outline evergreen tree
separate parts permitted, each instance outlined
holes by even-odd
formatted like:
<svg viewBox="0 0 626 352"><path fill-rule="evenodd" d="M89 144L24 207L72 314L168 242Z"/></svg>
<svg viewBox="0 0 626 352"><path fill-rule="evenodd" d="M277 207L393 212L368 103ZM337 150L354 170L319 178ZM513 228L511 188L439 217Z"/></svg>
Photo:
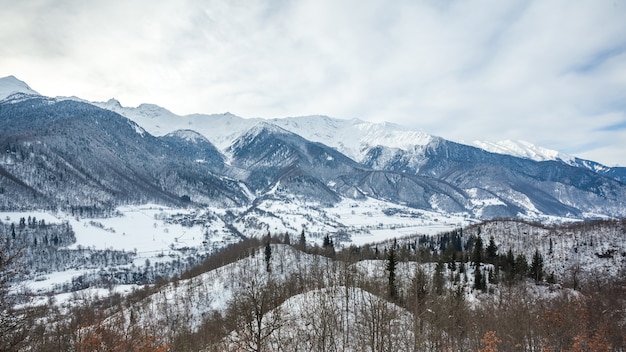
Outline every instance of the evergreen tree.
<svg viewBox="0 0 626 352"><path fill-rule="evenodd" d="M524 277L528 270L528 265L526 257L524 254L519 254L515 260L514 271L517 277Z"/></svg>
<svg viewBox="0 0 626 352"><path fill-rule="evenodd" d="M490 236L489 244L488 245L486 249L486 261L490 263L494 263L496 258L497 258L497 254L498 248L496 244L493 236Z"/></svg>
<svg viewBox="0 0 626 352"><path fill-rule="evenodd" d="M506 255L502 261L502 268L503 268L506 281L509 285L512 284L515 278L516 273L515 268L515 257L513 253L512 249L509 248Z"/></svg>
<svg viewBox="0 0 626 352"><path fill-rule="evenodd" d="M444 286L445 282L444 273L445 266L443 262L441 260L437 262L433 276L433 287L434 293L438 295L442 295L443 293Z"/></svg>
<svg viewBox="0 0 626 352"><path fill-rule="evenodd" d="M284 238L283 243L289 245L291 244L291 235L290 237L289 233L285 232L283 238Z"/></svg>
<svg viewBox="0 0 626 352"><path fill-rule="evenodd" d="M271 272L271 262L272 252L271 245L269 239L266 242L264 255L265 253L266 270L267 272Z"/></svg>
<svg viewBox="0 0 626 352"><path fill-rule="evenodd" d="M326 256L330 257L334 257L335 253L335 250L333 241L328 234L324 237L322 247Z"/></svg>
<svg viewBox="0 0 626 352"><path fill-rule="evenodd" d="M484 249L482 240L479 235L475 240L473 248L472 257L472 262L474 269L474 288L482 290L486 287L485 283L485 279L483 274L481 270L481 264L483 261L483 253Z"/></svg>
<svg viewBox="0 0 626 352"><path fill-rule="evenodd" d="M478 236L475 241L473 250L472 255L472 260L473 264L478 268L483 261L483 253L484 249L482 240L480 236Z"/></svg>
<svg viewBox="0 0 626 352"><path fill-rule="evenodd" d="M390 249L387 254L387 260L386 269L388 272L388 291L389 297L393 300L397 299L398 295L396 283L396 275L395 271L398 260L395 249L396 245L395 239L393 245Z"/></svg>
<svg viewBox="0 0 626 352"><path fill-rule="evenodd" d="M549 254L552 255L553 253L553 242L552 238L550 238L549 243Z"/></svg>
<svg viewBox="0 0 626 352"><path fill-rule="evenodd" d="M325 248L332 247L334 245L332 240L328 234L326 234L323 240L323 244L322 247Z"/></svg>
<svg viewBox="0 0 626 352"><path fill-rule="evenodd" d="M303 228L302 230L299 238L299 242L298 243L301 250L305 251L306 249L306 238L305 233Z"/></svg>
<svg viewBox="0 0 626 352"><path fill-rule="evenodd" d="M478 266L474 268L474 288L476 289L483 290L484 285L485 287L483 275L480 268Z"/></svg>
<svg viewBox="0 0 626 352"><path fill-rule="evenodd" d="M543 278L543 259L541 255L538 250L539 249L536 249L529 271L529 277L537 281L541 281Z"/></svg>

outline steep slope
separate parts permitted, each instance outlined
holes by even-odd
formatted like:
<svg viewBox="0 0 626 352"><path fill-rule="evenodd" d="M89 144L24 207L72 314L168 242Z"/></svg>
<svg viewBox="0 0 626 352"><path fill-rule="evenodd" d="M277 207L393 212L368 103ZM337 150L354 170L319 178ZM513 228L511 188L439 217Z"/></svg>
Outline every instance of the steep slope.
<svg viewBox="0 0 626 352"><path fill-rule="evenodd" d="M496 194L506 203L511 203L525 208L528 215L534 210L539 213L561 216L587 217L602 214L617 216L624 216L624 201L626 194L626 187L619 182L599 175L589 170L574 167L557 161L535 162L531 160L483 152L475 148L447 141L443 141L430 146L426 150L425 157L427 161L422 166L418 173L431 175L452 183L464 189L480 189Z"/></svg>
<svg viewBox="0 0 626 352"><path fill-rule="evenodd" d="M216 147L212 144L202 135L192 130L177 130L159 138L164 141L173 149L198 163L206 164L207 167L211 169L212 172L221 173L225 171L225 160L223 155L218 151Z"/></svg>
<svg viewBox="0 0 626 352"><path fill-rule="evenodd" d="M248 131L233 143L227 151L231 156L231 164L245 171L244 181L257 193L265 193L296 194L310 200L326 204L333 204L343 197L359 199L366 196L425 209L434 209L452 212L462 212L468 203L465 193L447 183L433 178L387 171L378 171L367 168L337 151L323 144L309 141L297 135L267 123L262 123Z"/></svg>
<svg viewBox="0 0 626 352"><path fill-rule="evenodd" d="M97 102L92 104L118 113L134 121L154 135L163 135L181 129L191 129L203 135L220 149L224 150L232 144L240 135L261 122L267 122L298 135L310 141L322 143L335 149L359 163L370 148L380 145L389 147L406 149L416 145L424 145L431 141L433 137L423 132L412 130L392 123L371 123L357 119L347 120L339 119L318 115L295 117L265 119L259 118L243 118L230 113L208 115L204 114L196 114L181 116L175 114L159 106L151 104L142 104L135 108L122 106L117 100L113 99L106 102Z"/></svg>
<svg viewBox="0 0 626 352"><path fill-rule="evenodd" d="M231 165L246 171L242 178L254 192L261 193L271 192L278 187L278 191L282 193L293 191L306 198L329 204L339 201L339 195L329 187L333 185L332 181L341 175L358 170L360 165L333 149L321 144L308 141L299 136L267 123L261 123L245 133L239 138L226 150L231 157Z"/></svg>
<svg viewBox="0 0 626 352"><path fill-rule="evenodd" d="M0 144L5 152L0 161L0 187L9 191L9 197L3 197L3 207L15 208L110 205L128 202L179 202L183 195L194 195L193 201L231 205L247 202L246 194L238 183L213 174L205 164L196 162L195 155L190 156L179 144L169 145L166 140L160 140L147 133L136 124L115 113L76 101L59 101L42 98L34 98L26 101L0 104Z"/></svg>
<svg viewBox="0 0 626 352"><path fill-rule="evenodd" d="M553 150L541 147L525 141L513 141L507 140L496 142L474 141L474 145L489 152L519 157L529 159L536 161L557 161L572 166L590 170L597 173L614 179L626 184L626 168L622 167L608 167L596 162L579 158Z"/></svg>

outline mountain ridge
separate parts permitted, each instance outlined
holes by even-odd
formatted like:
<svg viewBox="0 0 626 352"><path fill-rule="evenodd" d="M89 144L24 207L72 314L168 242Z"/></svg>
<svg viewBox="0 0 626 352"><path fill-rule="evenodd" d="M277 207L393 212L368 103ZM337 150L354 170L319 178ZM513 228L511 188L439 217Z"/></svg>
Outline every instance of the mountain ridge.
<svg viewBox="0 0 626 352"><path fill-rule="evenodd" d="M336 149L361 163L367 156L368 151L379 146L407 151L427 144L442 137L432 135L422 131L387 122L373 123L358 119L341 119L320 115L315 115L275 118L244 118L230 113L177 115L166 109L154 104L142 104L135 108L121 106L117 100L114 107L107 103L93 103L103 108L115 111L139 124L155 135L162 135L178 129L191 128L204 135L221 150L226 149L235 138L260 121L268 122L300 135L312 141L324 143ZM626 172L626 167L618 166L610 167L594 161L579 158L565 153L539 146L523 140L483 141L477 140L471 143L456 142L457 143L480 148L488 152L507 155L539 161L556 161L578 167L586 168L602 174L615 174L610 170L618 170L620 182L624 182L626 177L620 176ZM227 135L217 132L231 127L231 133Z"/></svg>
<svg viewBox="0 0 626 352"><path fill-rule="evenodd" d="M77 98L49 98L38 96L24 96L25 100L0 102L0 142L7 153L0 159L2 190L20 197L21 207L50 203L55 207L79 200L94 204L114 204L152 200L169 202L192 201L201 204L241 205L254 206L253 198L269 196L287 199L293 197L330 206L345 198L357 200L371 198L424 210L467 215L475 218L552 216L576 218L625 216L626 186L623 182L623 170L619 168L603 168L597 163L575 159L573 163L556 160L535 161L530 158L491 152L389 123L369 123L358 119L341 120L323 116L293 117L281 119L245 119L232 114L178 116L154 104L143 104L136 108L125 108L116 100L100 103L85 102ZM10 208L13 203L6 198L3 205ZM86 186L69 188L69 183Z"/></svg>

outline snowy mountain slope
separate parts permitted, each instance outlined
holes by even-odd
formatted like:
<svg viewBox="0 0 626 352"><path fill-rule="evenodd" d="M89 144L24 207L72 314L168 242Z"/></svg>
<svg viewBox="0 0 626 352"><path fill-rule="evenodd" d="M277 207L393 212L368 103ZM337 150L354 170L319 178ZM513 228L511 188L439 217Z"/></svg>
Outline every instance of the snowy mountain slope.
<svg viewBox="0 0 626 352"><path fill-rule="evenodd" d="M192 201L228 205L238 205L248 201L248 195L239 182L226 178L220 174L214 174L211 170L222 169L219 153L214 155L216 165L198 162L193 155L188 154L189 150L198 149L198 144L178 138L173 146L167 143L171 138L160 139L146 133L135 123L113 112L101 109L89 104L68 100L59 101L41 98L37 98L22 102L0 105L0 144L6 151L0 159L0 187L7 191L7 197L2 197L2 206L14 209L39 207L46 208L77 206L93 206L106 207L127 202L140 203L152 202L179 203L182 196L194 195Z"/></svg>
<svg viewBox="0 0 626 352"><path fill-rule="evenodd" d="M0 101L4 100L14 94L20 93L24 95L40 95L31 88L24 82L20 80L13 76L8 76L6 77L0 78Z"/></svg>
<svg viewBox="0 0 626 352"><path fill-rule="evenodd" d="M245 119L229 113L208 115L198 114L179 116L155 104L142 104L137 107L125 107L117 100L111 99L106 102L96 102L90 103L102 108L116 112L134 121L155 136L162 136L177 130L194 130L206 137L221 150L225 149L238 137L247 130L262 121L267 121L299 135L309 140L322 143L332 147L358 162L362 162L372 148L381 147L407 152L415 155L419 153L410 153L411 149L418 149L432 142L434 137L424 132L410 129L399 125L387 123L372 123L356 119L349 120L337 119L319 115L268 119L255 118ZM531 159L537 161L560 161L573 166L582 167L609 175L614 175L607 166L581 159L523 141L504 140L496 142L486 141L474 141L473 145L489 152ZM13 93L20 93L28 95L39 95L26 84L13 76L0 78L0 101ZM58 99L82 100L75 97Z"/></svg>
<svg viewBox="0 0 626 352"><path fill-rule="evenodd" d="M372 123L356 119L348 120L335 119L324 116L305 116L301 117L292 117L281 119L271 119L272 123L312 141L319 142L334 148L356 161L361 162L369 149L378 146L385 146L391 148L408 149L414 146L425 145L432 141L433 137L424 132L412 130L395 124L387 123Z"/></svg>
<svg viewBox="0 0 626 352"><path fill-rule="evenodd" d="M582 159L550 149L538 146L526 141L517 141L506 140L497 142L479 141L474 141L473 144L478 147L489 152L519 157L537 161L557 161L572 166L590 170L597 173L617 180L623 183L626 183L626 168L622 167L609 167L593 161Z"/></svg>
<svg viewBox="0 0 626 352"><path fill-rule="evenodd" d="M150 104L143 104L135 108L124 107L117 101L112 99L107 102L93 103L97 106L114 111L136 122L153 135L163 135L178 129L192 129L208 138L215 145L224 151L235 139L260 122L267 122L299 135L313 142L319 142L334 148L356 161L361 161L368 149L380 145L396 148L407 149L415 145L426 145L433 137L421 131L411 130L395 124L385 123L372 123L356 119L348 120L337 119L319 115L309 116L267 119L255 118L242 118L229 113L208 115L198 114L179 116L163 108Z"/></svg>
<svg viewBox="0 0 626 352"><path fill-rule="evenodd" d="M389 170L386 166L401 160L411 169L418 169L424 160L424 153L428 146L435 145L444 139L420 131L389 123L372 123L356 119L348 120L338 119L318 115L269 119L257 118L242 118L230 113L209 115L199 114L179 116L157 105L143 104L135 108L124 107L117 101L113 99L107 102L93 104L119 113L136 122L154 135L163 135L181 129L193 129L206 137L219 149L224 152L235 139L260 122L267 122L299 135L311 141L322 143L335 149L356 161L378 170ZM498 142L475 141L473 145L487 152L539 161L557 161L571 166L583 168L614 179L626 184L626 167L608 167L599 163L578 158L523 141L506 140Z"/></svg>
<svg viewBox="0 0 626 352"><path fill-rule="evenodd" d="M489 152L514 156L525 158L537 161L560 160L567 163L571 163L573 161L574 157L557 151L538 146L526 141L519 141L505 140L496 142L482 141L473 141L474 145Z"/></svg>
<svg viewBox="0 0 626 352"><path fill-rule="evenodd" d="M608 278L623 275L626 268L626 225L625 221L599 222L593 222L574 224L568 226L554 227L516 221L490 221L470 227L464 231L464 235L480 235L486 244L492 235L499 248L499 253L503 254L510 249L515 253L523 253L530 261L536 249L542 254L544 262L544 269L547 274L554 273L559 280L566 280L579 275L578 279L596 277Z"/></svg>
<svg viewBox="0 0 626 352"><path fill-rule="evenodd" d="M600 198L605 209L611 208L618 215L623 205L624 185L614 180L600 176L591 170L574 167L556 161L537 162L527 159L484 153L473 147L446 141L438 145L436 149L428 150L429 160L422 168L420 172L444 179L465 189L476 188L497 194L507 203L511 203L532 213L534 208L539 213L567 216L579 212L583 217L592 216L597 210L596 203ZM437 157L445 154L445 158Z"/></svg>
<svg viewBox="0 0 626 352"><path fill-rule="evenodd" d="M269 333L265 344L270 350L311 351L373 351L391 348L402 351L412 347L413 337L414 317L410 312L388 301L361 288L341 286L333 286L325 288L317 289L293 296L276 308L269 312L261 331ZM225 340L228 350L239 351L247 344L246 330L240 329L232 332ZM272 329L271 323L275 323L279 328ZM382 337L383 331L389 335ZM382 317L389 320L382 321ZM331 322L337 323L334 327Z"/></svg>
<svg viewBox="0 0 626 352"><path fill-rule="evenodd" d="M422 164L425 149L430 145L437 144L442 138L433 136L424 132L389 123L372 123L357 119L347 120L318 115L269 119L257 118L242 118L230 113L208 115L198 114L179 116L161 107L151 104L143 104L135 108L124 107L117 101L113 99L107 102L93 104L119 113L136 122L154 135L163 135L179 129L193 129L206 137L221 151L226 150L236 138L260 122L268 122L301 136L311 141L322 143L335 149L356 161L378 170L386 170L385 165L389 164L401 159L414 170ZM506 140L498 142L474 141L473 145L488 152L528 159L536 161L557 161L572 166L583 168L617 180L626 184L626 168L610 167L591 161L578 158L523 141Z"/></svg>
<svg viewBox="0 0 626 352"><path fill-rule="evenodd" d="M177 130L159 138L166 142L174 149L175 149L182 154L187 156L199 163L206 165L209 169L215 173L222 173L226 171L225 159L224 155L202 135L192 130Z"/></svg>
<svg viewBox="0 0 626 352"><path fill-rule="evenodd" d="M151 324L155 321L167 322L163 325L177 328L175 322L187 324L186 328L197 329L203 318L213 311L225 313L229 302L238 295L241 291L254 285L253 289L261 289L267 283L270 278L277 287L296 277L300 278L305 282L315 282L313 276L321 273L325 266L333 265L329 259L321 256L304 253L286 245L272 245L272 258L270 263L271 273L267 272L264 252L261 248L255 249L253 254L231 263L189 279L179 281L168 285L131 307L125 314L130 314L130 311L146 320L153 320L145 322Z"/></svg>
<svg viewBox="0 0 626 352"><path fill-rule="evenodd" d="M249 172L245 181L255 192L277 192L296 195L324 204L333 204L339 202L342 197L360 199L370 197L399 203L426 210L438 209L442 211L456 213L465 211L469 203L465 193L451 185L434 178L382 170L372 170L363 166L334 149L323 144L309 141L293 133L268 123L262 123L237 139L227 151L231 158L231 164Z"/></svg>

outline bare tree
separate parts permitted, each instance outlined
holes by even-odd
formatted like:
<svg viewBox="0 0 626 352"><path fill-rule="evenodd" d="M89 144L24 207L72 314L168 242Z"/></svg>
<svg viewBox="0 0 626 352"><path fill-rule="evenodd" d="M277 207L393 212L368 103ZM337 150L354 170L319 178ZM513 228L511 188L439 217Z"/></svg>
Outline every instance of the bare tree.
<svg viewBox="0 0 626 352"><path fill-rule="evenodd" d="M26 302L17 302L17 296L10 294L10 287L13 278L17 275L18 267L18 261L21 252L12 246L10 238L2 235L0 238L0 338L0 351L10 351L15 350L26 341L34 319L33 310L29 308L20 309L16 309L16 303L28 303Z"/></svg>
<svg viewBox="0 0 626 352"><path fill-rule="evenodd" d="M253 268L249 268L242 272L240 279L244 284L239 290L233 293L233 298L230 302L227 317L232 324L233 332L228 336L231 347L239 351L249 351L258 352L271 350L269 340L272 334L280 329L284 323L279 307L281 300L280 289L271 277L263 275Z"/></svg>

